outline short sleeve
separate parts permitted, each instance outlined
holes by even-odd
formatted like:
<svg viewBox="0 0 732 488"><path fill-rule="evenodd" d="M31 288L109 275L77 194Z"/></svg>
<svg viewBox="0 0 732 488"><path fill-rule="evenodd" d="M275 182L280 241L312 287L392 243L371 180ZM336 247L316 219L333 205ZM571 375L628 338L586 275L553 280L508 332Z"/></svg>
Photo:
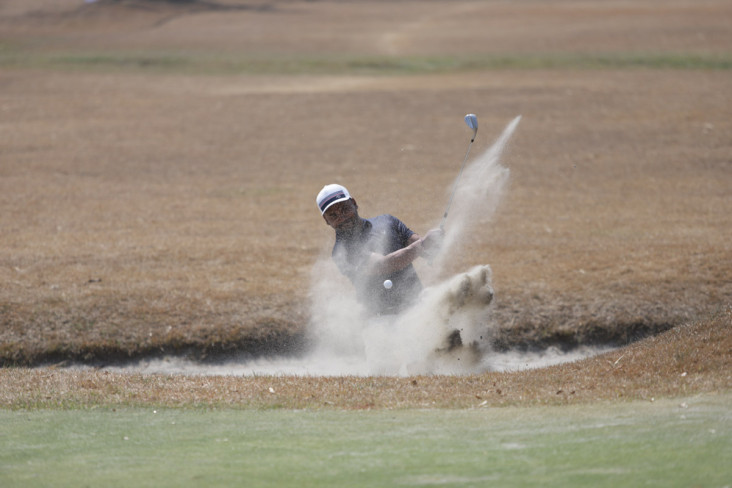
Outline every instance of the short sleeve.
<svg viewBox="0 0 732 488"><path fill-rule="evenodd" d="M393 220L392 225L396 234L401 242L401 246L406 246L408 241L414 233L411 229L410 229L400 220L393 216L391 217Z"/></svg>

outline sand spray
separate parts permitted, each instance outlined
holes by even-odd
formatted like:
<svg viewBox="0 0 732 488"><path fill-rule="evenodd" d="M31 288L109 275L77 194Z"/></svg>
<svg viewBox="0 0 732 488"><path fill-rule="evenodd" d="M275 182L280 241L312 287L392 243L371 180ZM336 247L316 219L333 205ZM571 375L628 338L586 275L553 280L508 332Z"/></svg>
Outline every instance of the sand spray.
<svg viewBox="0 0 732 488"><path fill-rule="evenodd" d="M307 358L322 367L329 364L334 374L394 375L474 373L491 368L484 360L490 301L493 295L490 266L478 262L470 270L425 288L417 303L400 315L379 317L369 317L357 301L350 283L340 275L328 254L320 257L313 267L311 293L311 320L308 330L312 346ZM501 157L520 120L517 116L489 149L469 163L457 185L454 199L447 222L445 238L439 254L433 258L432 273L436 275L448 263L456 244L476 226L486 225L495 213L509 177L509 170L501 164Z"/></svg>

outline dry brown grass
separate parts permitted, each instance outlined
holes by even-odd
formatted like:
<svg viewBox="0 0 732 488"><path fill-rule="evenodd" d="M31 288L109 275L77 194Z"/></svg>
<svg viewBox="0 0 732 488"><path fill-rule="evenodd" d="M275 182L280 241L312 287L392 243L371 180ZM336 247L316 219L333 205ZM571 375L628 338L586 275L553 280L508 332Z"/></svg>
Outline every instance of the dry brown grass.
<svg viewBox="0 0 732 488"><path fill-rule="evenodd" d="M732 301L732 188L730 75L728 70L643 69L525 69L391 76L182 73L124 67L33 64L51 53L187 52L274 56L389 56L524 53L624 53L640 49L652 54L730 54L729 2L551 2L526 2L519 5L472 2L266 2L268 9L218 12L134 8L134 1L65 10L53 1L3 2L0 11L3 53L14 50L31 61L9 62L0 72L1 145L0 186L0 365L26 365L65 359L108 360L168 352L203 355L230 350L283 350L296 340L307 322L310 268L333 238L315 210L313 198L322 185L337 179L350 187L366 216L391 211L422 233L437 222L466 145L462 114L476 112L482 124L474 152L487 148L508 121L520 113L524 116L504 163L512 169L510 186L491 224L478 228L457 254L448 273L487 262L494 270L496 346L509 348L613 341L623 343L724 310ZM188 401L165 396L164 403L208 402L226 392L244 384L264 385L268 379L153 378L8 369L1 374L17 385L48 381L51 389L101 381L100 391L128 401L157 401L143 393L144 385L199 385ZM417 378L425 402L442 388L456 399L435 400L467 406L476 394L449 389L474 381L486 392L500 374L480 378ZM302 383L364 388L363 404L388 404L376 391L381 384L391 396L409 380L306 379ZM276 404L275 398L242 392L230 400L242 404ZM599 381L609 357L578 363ZM21 388L4 405L43 399ZM532 373L510 375L517 392ZM580 389L560 384L555 390L587 392L589 381ZM276 392L293 379L273 379ZM729 387L721 376L709 388ZM284 405L308 405L295 396ZM78 401L95 397L91 387ZM637 397L646 384L631 386ZM251 7L251 2L220 2ZM729 362L729 348L718 359Z"/></svg>
<svg viewBox="0 0 732 488"><path fill-rule="evenodd" d="M512 172L511 185L492 225L479 229L453 262L452 272L483 262L492 265L497 293L495 312L508 334L553 327L672 326L730 301L732 272L729 150L730 108L721 98L729 83L727 73L684 73L626 72L545 73L542 79L504 72L439 79L450 88L409 89L396 80L396 89L313 95L309 93L217 95L228 87L257 88L257 79L196 78L187 89L167 89L176 78L127 75L56 74L45 77L26 71L4 72L4 104L15 126L12 138L4 141L2 282L2 357L4 362L30 363L40 359L121 357L161 351L242 347L258 336L259 344L276 344L306 324L310 266L333 238L313 207L312 196L324 181L339 179L350 185L367 215L391 210L421 232L435 223L464 145L462 129L449 109L430 121L410 127L405 116L425 116L424 103L444 107L479 105L485 146L513 114L526 113L506 161ZM472 87L480 79L489 87Z"/></svg>

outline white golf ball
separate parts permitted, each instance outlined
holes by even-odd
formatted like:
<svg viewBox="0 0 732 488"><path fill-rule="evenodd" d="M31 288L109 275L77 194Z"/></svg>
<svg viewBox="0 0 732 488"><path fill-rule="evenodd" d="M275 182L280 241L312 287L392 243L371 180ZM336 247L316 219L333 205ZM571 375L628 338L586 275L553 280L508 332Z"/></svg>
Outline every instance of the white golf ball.
<svg viewBox="0 0 732 488"><path fill-rule="evenodd" d="M392 281L387 279L387 280L384 281L383 286L387 289L391 289L393 285Z"/></svg>

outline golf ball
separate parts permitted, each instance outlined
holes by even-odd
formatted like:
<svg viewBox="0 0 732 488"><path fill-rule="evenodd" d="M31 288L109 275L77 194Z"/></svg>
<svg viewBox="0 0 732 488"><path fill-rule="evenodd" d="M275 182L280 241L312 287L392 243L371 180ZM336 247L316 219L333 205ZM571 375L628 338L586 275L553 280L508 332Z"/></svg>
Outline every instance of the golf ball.
<svg viewBox="0 0 732 488"><path fill-rule="evenodd" d="M391 289L393 285L392 281L387 279L387 280L384 281L383 286L387 289Z"/></svg>

